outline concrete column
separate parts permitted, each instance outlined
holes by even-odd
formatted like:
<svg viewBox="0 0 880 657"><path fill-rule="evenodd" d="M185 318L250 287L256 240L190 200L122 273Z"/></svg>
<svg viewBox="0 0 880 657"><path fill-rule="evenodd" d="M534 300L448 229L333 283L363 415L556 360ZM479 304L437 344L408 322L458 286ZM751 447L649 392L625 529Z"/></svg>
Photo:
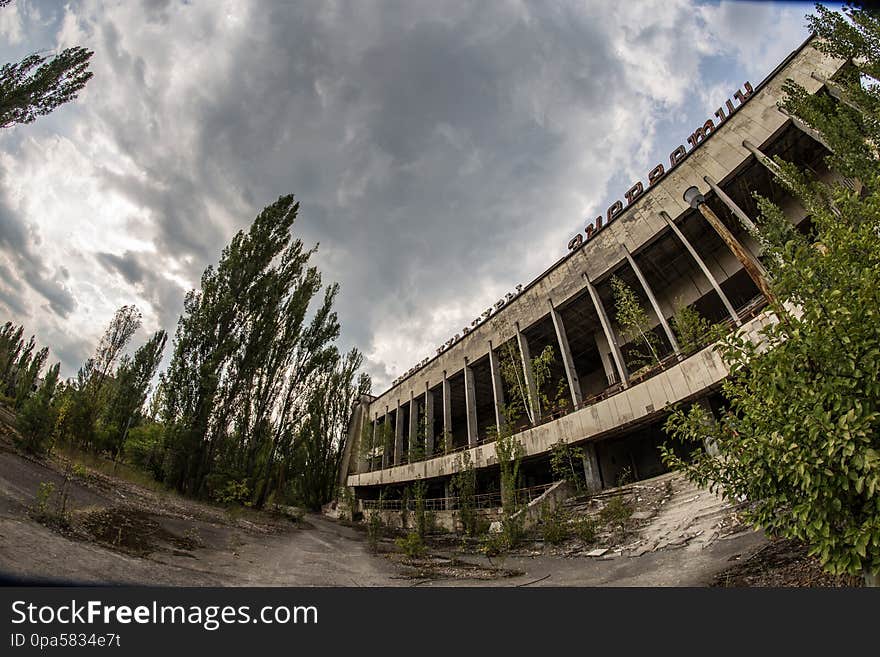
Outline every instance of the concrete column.
<svg viewBox="0 0 880 657"><path fill-rule="evenodd" d="M612 362L608 355L610 348L603 333L594 333L594 339L609 386L618 382L619 378Z"/></svg>
<svg viewBox="0 0 880 657"><path fill-rule="evenodd" d="M427 458L434 455L434 398L433 394L430 390L427 381L426 386L424 406L425 410L424 415L425 443L425 454Z"/></svg>
<svg viewBox="0 0 880 657"><path fill-rule="evenodd" d="M371 472L373 468L373 458L375 453L376 445L377 434L378 424L378 414L375 414L372 429L372 436L370 448L368 465Z"/></svg>
<svg viewBox="0 0 880 657"><path fill-rule="evenodd" d="M464 367L465 396L467 425L468 443L471 447L478 445L479 438L476 411L475 386L473 369L469 366L467 358L465 358Z"/></svg>
<svg viewBox="0 0 880 657"><path fill-rule="evenodd" d="M505 424L505 418L503 414L504 400L503 384L498 357L494 351L492 342L489 340L489 360L492 383L496 428L499 434L501 433Z"/></svg>
<svg viewBox="0 0 880 657"><path fill-rule="evenodd" d="M395 419L394 436L394 465L398 465L402 463L403 451L403 436L402 434L403 424L401 416L401 410L400 401L398 398L397 403Z"/></svg>
<svg viewBox="0 0 880 657"><path fill-rule="evenodd" d="M445 442L445 449L446 453L450 452L452 448L452 424L451 401L451 393L450 384L447 378L445 369L443 373L442 386L443 422L443 427Z"/></svg>
<svg viewBox="0 0 880 657"><path fill-rule="evenodd" d="M704 180L726 206L740 221L749 232L753 233L757 232L757 228L752 220L748 216L718 185L710 176L706 175Z"/></svg>
<svg viewBox="0 0 880 657"><path fill-rule="evenodd" d="M412 462L416 443L417 443L419 430L418 423L418 412L416 399L412 390L410 392L410 401L409 432L409 446L410 462Z"/></svg>
<svg viewBox="0 0 880 657"><path fill-rule="evenodd" d="M649 286L644 276L642 271L626 247L622 246L627 261L634 272L640 284L645 292L652 307L667 338L675 353L679 353L680 349L676 339L652 290Z"/></svg>
<svg viewBox="0 0 880 657"><path fill-rule="evenodd" d="M703 260L672 219L664 210L659 213L672 231L683 244L720 298L727 311L737 326L741 324L740 320L730 301L721 289L719 284Z"/></svg>
<svg viewBox="0 0 880 657"><path fill-rule="evenodd" d="M573 409L579 408L583 400L582 392L578 376L571 352L564 324L561 315L553 306L552 300L548 299L548 303L550 308L550 312L562 358L567 379L569 386Z"/></svg>
<svg viewBox="0 0 880 657"><path fill-rule="evenodd" d="M599 319L608 344L623 387L628 387L629 372L624 361L623 356L615 336L611 327L610 321L605 310L598 292L586 274L582 274Z"/></svg>
<svg viewBox="0 0 880 657"><path fill-rule="evenodd" d="M587 443L582 447L583 455L583 463L587 493L595 493L601 491L603 487L601 475L598 460L596 447L594 443Z"/></svg>
<svg viewBox="0 0 880 657"><path fill-rule="evenodd" d="M522 364L529 401L529 406L532 412L533 421L536 423L541 419L541 411L532 365L528 341L520 329L519 323L515 322L516 337L521 357Z"/></svg>
<svg viewBox="0 0 880 657"><path fill-rule="evenodd" d="M390 415L388 406L386 404L383 428L382 462L382 468L385 469L391 465L393 454L389 448L391 447L389 439L391 431L390 424Z"/></svg>

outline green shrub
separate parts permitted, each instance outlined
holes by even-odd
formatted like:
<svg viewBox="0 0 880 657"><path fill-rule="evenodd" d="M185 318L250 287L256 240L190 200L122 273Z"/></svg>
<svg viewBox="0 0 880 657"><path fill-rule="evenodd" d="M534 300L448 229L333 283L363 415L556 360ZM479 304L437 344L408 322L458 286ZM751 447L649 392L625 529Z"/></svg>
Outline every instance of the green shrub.
<svg viewBox="0 0 880 657"><path fill-rule="evenodd" d="M395 544L408 556L412 558L420 557L426 553L426 547L421 536L415 531L411 531L404 537L399 538L395 540Z"/></svg>
<svg viewBox="0 0 880 657"><path fill-rule="evenodd" d="M371 552L376 553L378 550L379 542L384 535L384 525L379 511L373 510L369 515L367 524L368 542L368 546Z"/></svg>
<svg viewBox="0 0 880 657"><path fill-rule="evenodd" d="M599 515L602 521L610 527L621 530L625 529L628 522L633 513L633 509L630 503L622 496L617 496L610 499L604 508L600 511Z"/></svg>
<svg viewBox="0 0 880 657"><path fill-rule="evenodd" d="M249 505L250 501L250 491L245 479L239 481L231 480L227 481L225 485L213 493L212 497L217 502L224 505L235 504Z"/></svg>
<svg viewBox="0 0 880 657"><path fill-rule="evenodd" d="M573 533L581 540L589 545L595 541L598 531L598 524L595 519L589 516L584 516L576 519L572 526Z"/></svg>
<svg viewBox="0 0 880 657"><path fill-rule="evenodd" d="M542 510L541 525L541 530L544 541L552 545L559 545L569 538L570 534L570 515L564 507L560 506L552 507L546 504Z"/></svg>

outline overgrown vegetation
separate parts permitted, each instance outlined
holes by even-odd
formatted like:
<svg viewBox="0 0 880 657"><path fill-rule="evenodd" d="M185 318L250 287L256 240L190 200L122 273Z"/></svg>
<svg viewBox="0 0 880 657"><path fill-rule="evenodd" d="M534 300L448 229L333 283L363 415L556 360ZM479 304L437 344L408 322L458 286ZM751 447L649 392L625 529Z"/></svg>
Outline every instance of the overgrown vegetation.
<svg viewBox="0 0 880 657"><path fill-rule="evenodd" d="M773 294L789 305L772 307L782 321L763 330L764 347L733 334L724 341L720 353L732 372L722 388L728 410L715 419L699 406L672 414L667 427L673 435L689 441L714 441L721 458L700 455L685 464L667 449L666 462L682 468L692 480L718 488L728 498L749 500L747 518L773 535L800 539L831 573L864 573L866 583L876 586L880 572L880 328L880 169L876 144L880 142L880 16L875 9L844 8L843 13L819 7L808 23L820 38L815 47L850 63L829 86L832 93L812 95L792 81L786 81L784 109L817 131L832 151L826 163L845 179L826 183L778 158L768 163L777 182L795 196L806 209L813 225L809 236L796 231L779 208L761 197L757 236L763 246Z"/></svg>
<svg viewBox="0 0 880 657"><path fill-rule="evenodd" d="M585 455L582 447L573 447L561 439L551 447L550 458L551 471L555 480L566 480L578 494L586 490L583 460Z"/></svg>
<svg viewBox="0 0 880 657"><path fill-rule="evenodd" d="M612 276L611 281L612 292L614 300L617 320L625 343L629 343L629 347L626 351L627 367L632 371L658 364L660 359L660 339L651 327L651 321L648 314L642 305L636 293L623 280L616 276Z"/></svg>

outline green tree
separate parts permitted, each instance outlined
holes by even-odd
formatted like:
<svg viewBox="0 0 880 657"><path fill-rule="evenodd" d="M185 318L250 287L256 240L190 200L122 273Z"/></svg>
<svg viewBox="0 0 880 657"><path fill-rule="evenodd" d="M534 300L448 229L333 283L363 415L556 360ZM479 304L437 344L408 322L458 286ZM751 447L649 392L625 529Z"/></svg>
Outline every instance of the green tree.
<svg viewBox="0 0 880 657"><path fill-rule="evenodd" d="M659 363L659 348L660 342L657 335L651 328L651 323L648 315L634 291L620 278L612 276L611 283L616 312L616 319L621 328L624 340L632 345L627 354L629 367L634 370Z"/></svg>
<svg viewBox="0 0 880 657"><path fill-rule="evenodd" d="M79 46L69 48L50 58L46 54L36 53L29 55L17 63L8 63L0 67L0 128L7 128L13 125L31 123L39 116L48 114L59 106L76 98L78 93L92 77L93 73L87 69L93 52ZM0 0L0 7L10 4L9 0Z"/></svg>
<svg viewBox="0 0 880 657"><path fill-rule="evenodd" d="M353 409L350 393L360 356L354 352L343 359L334 343L339 334L339 324L332 308L339 286L322 287L320 272L308 263L316 249L307 249L290 233L299 208L291 194L264 208L247 231L239 231L224 250L217 266L205 269L199 290L187 294L175 336L173 355L162 384L160 415L166 427L165 481L182 492L207 496L233 482L245 479L255 505L261 506L282 493L304 496L311 507L333 496L333 481L326 473L335 469L342 417ZM318 301L309 321L305 321L313 301Z"/></svg>
<svg viewBox="0 0 880 657"><path fill-rule="evenodd" d="M153 335L150 340L139 348L132 358L123 357L117 370L112 388L112 395L104 409L103 420L109 434L108 446L115 458L123 452L126 438L131 428L136 425L149 392L150 383L155 375L161 360L167 338L165 330L160 330Z"/></svg>
<svg viewBox="0 0 880 657"><path fill-rule="evenodd" d="M701 454L684 464L667 448L666 461L683 468L692 480L719 488L728 499L749 499L748 518L774 535L800 539L831 573L864 573L866 584L877 585L880 571L880 279L880 169L876 147L880 133L880 20L876 11L846 7L843 15L820 7L808 22L821 38L816 48L852 63L832 85L840 100L823 94L812 95L788 80L784 109L818 131L833 150L827 163L856 184L823 183L778 158L770 164L778 182L799 198L812 220L812 234L806 237L794 229L778 207L761 198L760 236L768 255L766 261L775 294L788 305L773 308L782 321L764 330L762 346L734 334L721 345L721 354L732 372L722 388L729 410L716 420L698 406L672 414L667 426L673 435L692 441L707 439L717 444L720 459Z"/></svg>
<svg viewBox="0 0 880 657"><path fill-rule="evenodd" d="M675 334L681 350L684 354L688 354L707 345L715 337L720 337L713 325L695 309L680 303L671 321L672 328Z"/></svg>
<svg viewBox="0 0 880 657"><path fill-rule="evenodd" d="M47 450L51 438L57 412L54 404L56 388L58 384L60 363L55 363L48 371L36 393L25 401L17 416L17 428L21 436L22 446L29 452L40 454Z"/></svg>

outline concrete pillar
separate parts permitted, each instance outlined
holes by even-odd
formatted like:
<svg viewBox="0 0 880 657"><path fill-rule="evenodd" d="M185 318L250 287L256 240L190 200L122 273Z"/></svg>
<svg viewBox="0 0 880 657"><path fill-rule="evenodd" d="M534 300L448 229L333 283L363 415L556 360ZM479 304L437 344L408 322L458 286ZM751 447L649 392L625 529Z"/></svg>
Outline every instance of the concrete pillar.
<svg viewBox="0 0 880 657"><path fill-rule="evenodd" d="M753 233L757 232L757 228L752 220L748 216L718 185L710 176L706 175L704 180L726 206L740 221L749 232Z"/></svg>
<svg viewBox="0 0 880 657"><path fill-rule="evenodd" d="M390 466L392 461L393 455L389 438L391 434L390 421L390 415L388 406L386 404L383 427L382 464L382 468L384 469Z"/></svg>
<svg viewBox="0 0 880 657"><path fill-rule="evenodd" d="M672 219L664 210L659 213L672 231L683 244L720 298L723 304L736 325L739 326L741 322L736 312L728 298L721 289L719 284L703 260Z"/></svg>
<svg viewBox="0 0 880 657"><path fill-rule="evenodd" d="M376 413L373 423L372 430L372 435L368 462L369 466L369 470L372 471L373 467L373 458L375 453L377 436L378 422L378 414Z"/></svg>
<svg viewBox="0 0 880 657"><path fill-rule="evenodd" d="M434 453L434 396L430 390L427 381L426 386L424 405L425 453L426 457L431 457Z"/></svg>
<svg viewBox="0 0 880 657"><path fill-rule="evenodd" d="M628 387L629 373L624 361L623 356L612 329L609 319L596 289L585 273L582 273L583 277L598 316L607 341L610 348L613 360L619 374L621 383L624 387Z"/></svg>
<svg viewBox="0 0 880 657"><path fill-rule="evenodd" d="M642 271L626 247L622 246L623 250L628 263L633 270L642 288L645 292L663 330L667 338L675 353L679 353L680 349L676 339L652 290L649 286L644 276Z"/></svg>
<svg viewBox="0 0 880 657"><path fill-rule="evenodd" d="M553 305L552 300L548 299L549 308L565 370L566 376L569 386L573 409L579 408L583 401L583 397L578 375L576 369L571 352L564 324L560 314Z"/></svg>
<svg viewBox="0 0 880 657"><path fill-rule="evenodd" d="M529 399L528 401L534 423L539 423L541 416L541 410L532 365L528 341L520 329L519 323L515 322L515 327L517 343L519 348L524 375Z"/></svg>
<svg viewBox="0 0 880 657"><path fill-rule="evenodd" d="M416 399L412 390L410 392L410 398L409 433L409 445L408 443L410 457L409 461L412 462L416 459L413 458L416 452L416 447L418 440L419 429L418 422L418 412Z"/></svg>
<svg viewBox="0 0 880 657"><path fill-rule="evenodd" d="M445 448L446 454L452 450L452 424L451 401L451 393L450 384L447 378L446 371L443 371L442 388L443 420L443 425Z"/></svg>
<svg viewBox="0 0 880 657"><path fill-rule="evenodd" d="M402 463L403 455L403 437L402 432L403 428L403 424L401 416L401 412L400 399L397 400L394 431L394 465L398 465Z"/></svg>
<svg viewBox="0 0 880 657"><path fill-rule="evenodd" d="M503 412L504 406L504 397L502 376L501 376L499 359L494 351L492 342L489 340L489 359L492 384L496 426L499 436L502 431L505 424L506 419Z"/></svg>
<svg viewBox="0 0 880 657"><path fill-rule="evenodd" d="M453 508L452 500L454 493L451 477L444 482L444 510L452 510Z"/></svg>
<svg viewBox="0 0 880 657"><path fill-rule="evenodd" d="M475 387L473 369L469 366L467 358L464 359L464 373L465 395L467 426L468 444L472 447L478 445L479 439L476 410Z"/></svg>
<svg viewBox="0 0 880 657"><path fill-rule="evenodd" d="M583 461L586 489L588 493L595 493L601 491L603 487L602 480L595 443L587 443L582 447L583 455Z"/></svg>
<svg viewBox="0 0 880 657"><path fill-rule="evenodd" d="M608 355L610 348L603 333L594 333L594 338L600 358L609 386L618 382L619 378L612 362Z"/></svg>

